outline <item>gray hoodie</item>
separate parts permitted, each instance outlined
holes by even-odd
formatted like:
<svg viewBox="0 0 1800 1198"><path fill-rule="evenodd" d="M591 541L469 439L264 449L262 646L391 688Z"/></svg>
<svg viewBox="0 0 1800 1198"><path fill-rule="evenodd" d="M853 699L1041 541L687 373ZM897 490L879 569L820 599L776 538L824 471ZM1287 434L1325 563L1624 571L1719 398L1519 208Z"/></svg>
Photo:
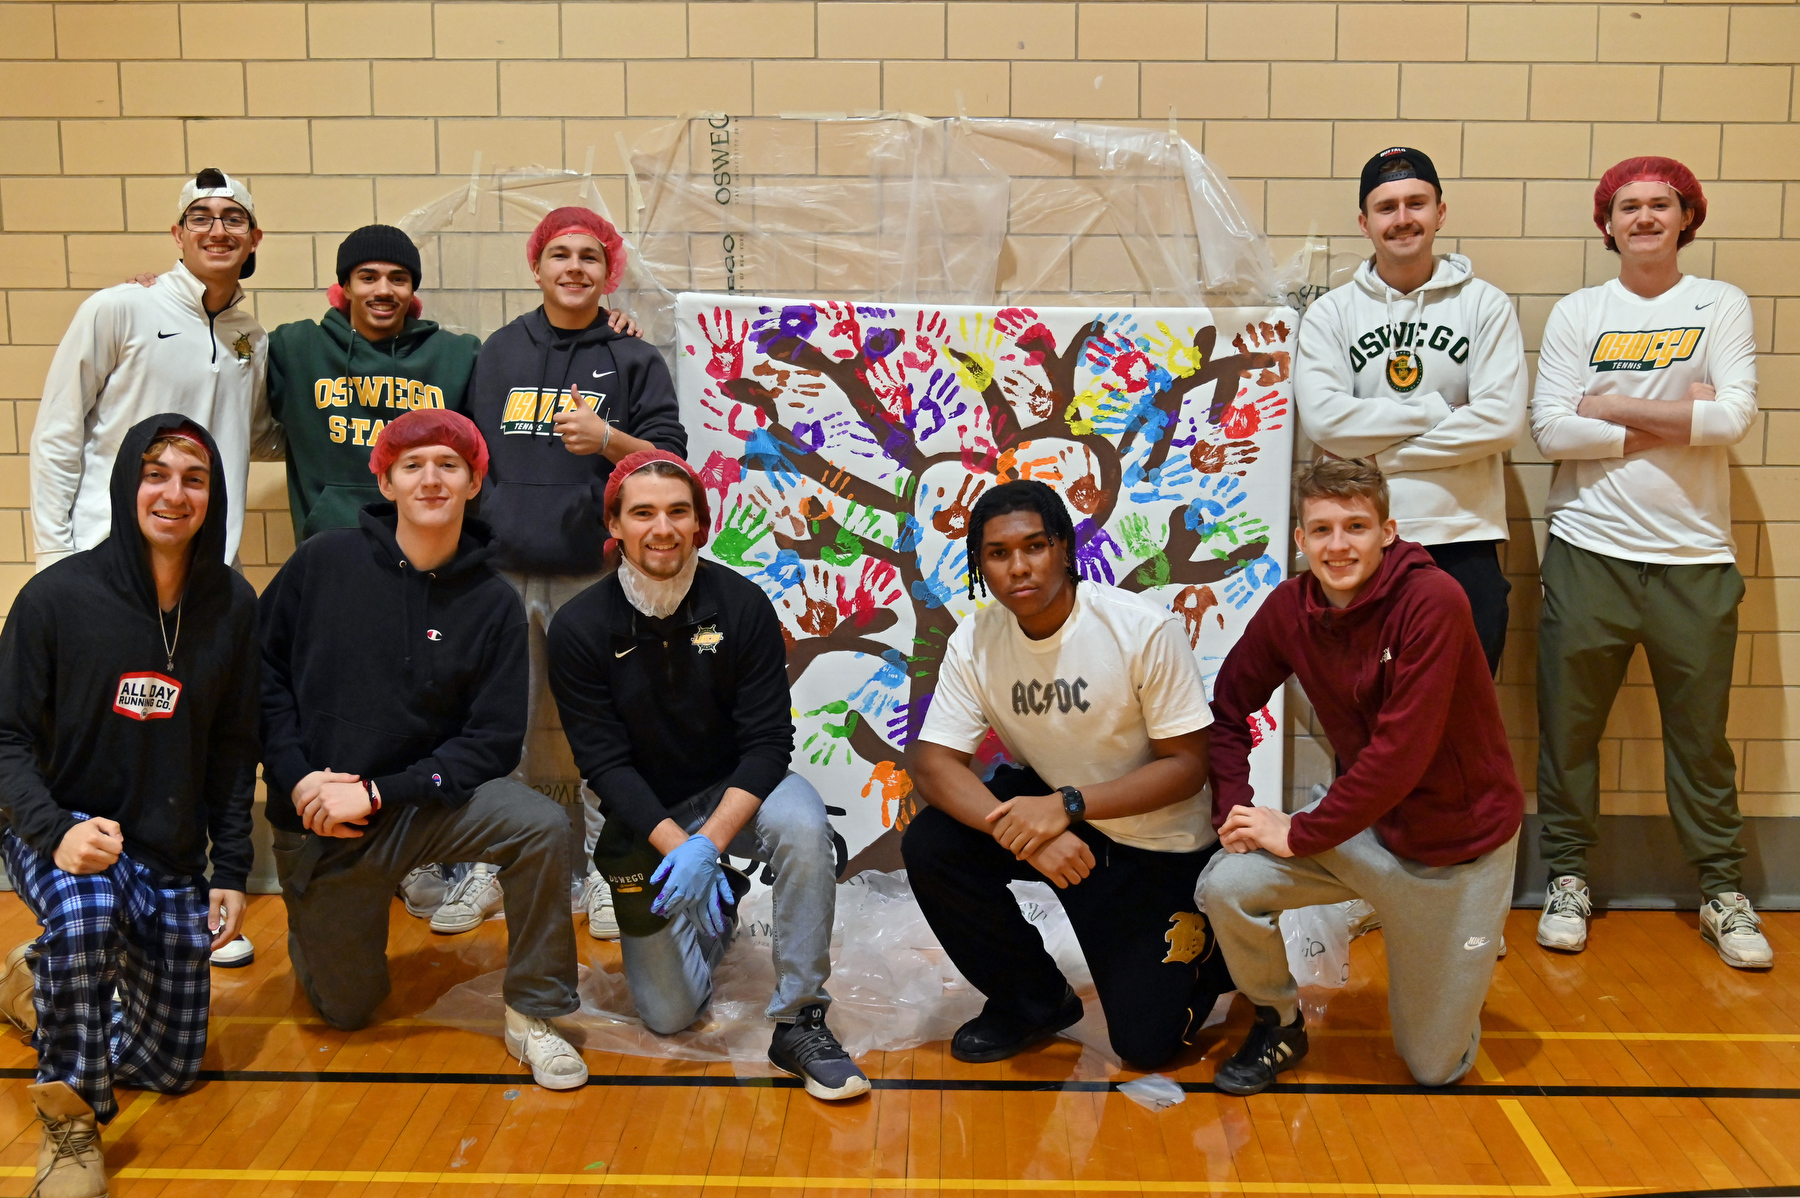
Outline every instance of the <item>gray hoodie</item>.
<svg viewBox="0 0 1800 1198"><path fill-rule="evenodd" d="M1372 457L1387 477L1400 536L1426 545L1507 538L1503 456L1523 435L1527 421L1528 381L1518 320L1507 294L1473 276L1468 258L1455 254L1439 257L1432 279L1411 294L1396 292L1365 260L1351 281L1332 290L1308 308L1299 332L1295 392L1302 429L1318 446L1340 457Z"/></svg>

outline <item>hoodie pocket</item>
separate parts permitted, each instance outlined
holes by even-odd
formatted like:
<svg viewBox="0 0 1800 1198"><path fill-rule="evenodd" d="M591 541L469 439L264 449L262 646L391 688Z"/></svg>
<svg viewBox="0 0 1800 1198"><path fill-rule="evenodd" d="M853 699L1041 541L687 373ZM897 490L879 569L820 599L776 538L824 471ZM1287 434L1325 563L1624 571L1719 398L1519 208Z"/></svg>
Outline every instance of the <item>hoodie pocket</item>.
<svg viewBox="0 0 1800 1198"><path fill-rule="evenodd" d="M326 768L372 777L399 772L432 753L441 739L421 731L395 732L373 727L323 711L317 711L307 723L305 741L309 762L326 762Z"/></svg>
<svg viewBox="0 0 1800 1198"><path fill-rule="evenodd" d="M497 542L497 564L506 569L527 573L587 573L599 569L606 533L601 520L602 505L594 483L584 482L535 484L517 482L495 485L482 496L480 516L491 526Z"/></svg>
<svg viewBox="0 0 1800 1198"><path fill-rule="evenodd" d="M382 496L377 486L331 484L322 488L312 505L302 532L303 540L325 530L357 527L361 508L369 503L382 501Z"/></svg>

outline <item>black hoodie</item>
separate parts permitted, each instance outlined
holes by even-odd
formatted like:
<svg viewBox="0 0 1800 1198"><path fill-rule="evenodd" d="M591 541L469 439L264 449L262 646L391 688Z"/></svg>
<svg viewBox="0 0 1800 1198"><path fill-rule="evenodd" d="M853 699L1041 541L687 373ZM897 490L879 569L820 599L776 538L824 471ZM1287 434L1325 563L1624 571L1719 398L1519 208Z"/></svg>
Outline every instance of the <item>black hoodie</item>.
<svg viewBox="0 0 1800 1198"><path fill-rule="evenodd" d="M511 773L520 759L527 714L527 633L524 612L514 589L488 567L491 533L481 521L466 519L453 561L431 573L412 568L396 540L397 512L390 502L364 507L358 529L327 530L310 538L296 550L261 597L260 622L263 651L262 723L269 822L287 831L303 830L292 800L293 787L308 773L329 768L375 780L386 809L399 803L462 806L480 785Z"/></svg>
<svg viewBox="0 0 1800 1198"><path fill-rule="evenodd" d="M569 406L567 391L574 384L587 404L622 432L684 457L687 442L669 372L660 354L649 343L609 329L604 309L590 328L572 333L551 327L541 306L500 328L485 342L477 360L468 411L490 447L490 469L479 512L495 532L495 568L532 574L579 574L599 572L606 533L602 519L604 489L613 465L603 454L579 455L569 452L554 431L553 417Z"/></svg>
<svg viewBox="0 0 1800 1198"><path fill-rule="evenodd" d="M257 754L255 707L259 681L254 588L223 562L229 501L217 447L208 433L199 432L215 462L207 514L193 542L190 576L181 602L170 670L155 583L136 513L142 455L158 434L194 423L178 413L161 413L132 426L123 439L111 474L112 527L106 541L45 568L22 587L0 634L0 812L14 833L40 854L52 855L80 812L120 823L126 855L155 872L203 883L211 838L211 887L243 891L252 863L251 830Z"/></svg>

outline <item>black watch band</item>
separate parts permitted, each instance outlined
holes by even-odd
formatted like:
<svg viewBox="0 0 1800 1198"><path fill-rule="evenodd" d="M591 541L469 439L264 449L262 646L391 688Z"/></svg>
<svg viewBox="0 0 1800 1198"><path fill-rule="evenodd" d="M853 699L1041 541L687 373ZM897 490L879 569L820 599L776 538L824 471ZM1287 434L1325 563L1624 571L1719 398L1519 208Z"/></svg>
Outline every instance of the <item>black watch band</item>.
<svg viewBox="0 0 1800 1198"><path fill-rule="evenodd" d="M1063 800L1063 807L1071 823L1086 820L1085 800L1080 790L1070 785L1058 788Z"/></svg>

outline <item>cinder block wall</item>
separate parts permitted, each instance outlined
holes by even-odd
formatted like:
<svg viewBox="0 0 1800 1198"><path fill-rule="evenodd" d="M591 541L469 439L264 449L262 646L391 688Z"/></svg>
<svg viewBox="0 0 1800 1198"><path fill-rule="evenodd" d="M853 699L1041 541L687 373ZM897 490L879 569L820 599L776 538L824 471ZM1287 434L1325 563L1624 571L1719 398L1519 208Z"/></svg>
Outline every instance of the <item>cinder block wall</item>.
<svg viewBox="0 0 1800 1198"><path fill-rule="evenodd" d="M1747 590L1730 727L1749 814L1800 814L1800 591L1800 130L1793 64L1800 55L1800 8L1791 3L1534 3L836 2L418 2L0 3L0 487L0 609L30 572L27 447L44 372L71 311L90 290L172 262L172 200L183 174L215 164L250 180L267 233L252 294L264 325L318 315L340 234L371 220L392 221L466 177L478 151L485 165L595 166L616 212L624 206L616 136L694 110L744 114L891 109L977 116L1080 118L1165 126L1173 110L1186 136L1232 177L1285 256L1312 227L1329 236L1339 266L1357 254L1354 172L1372 150L1404 141L1435 156L1451 208L1443 247L1469 253L1481 274L1515 296L1531 350L1555 298L1615 271L1589 220L1593 178L1620 157L1657 152L1683 158L1708 186L1712 212L1686 266L1736 282L1754 298L1765 414L1734 455L1734 507ZM1525 446L1513 465L1515 624L1500 682L1522 773L1530 787L1535 759L1532 660L1542 508L1552 469ZM1661 757L1653 693L1640 657L1613 718L1602 766L1609 813L1660 811ZM257 467L243 556L253 580L264 582L292 548L279 465Z"/></svg>

